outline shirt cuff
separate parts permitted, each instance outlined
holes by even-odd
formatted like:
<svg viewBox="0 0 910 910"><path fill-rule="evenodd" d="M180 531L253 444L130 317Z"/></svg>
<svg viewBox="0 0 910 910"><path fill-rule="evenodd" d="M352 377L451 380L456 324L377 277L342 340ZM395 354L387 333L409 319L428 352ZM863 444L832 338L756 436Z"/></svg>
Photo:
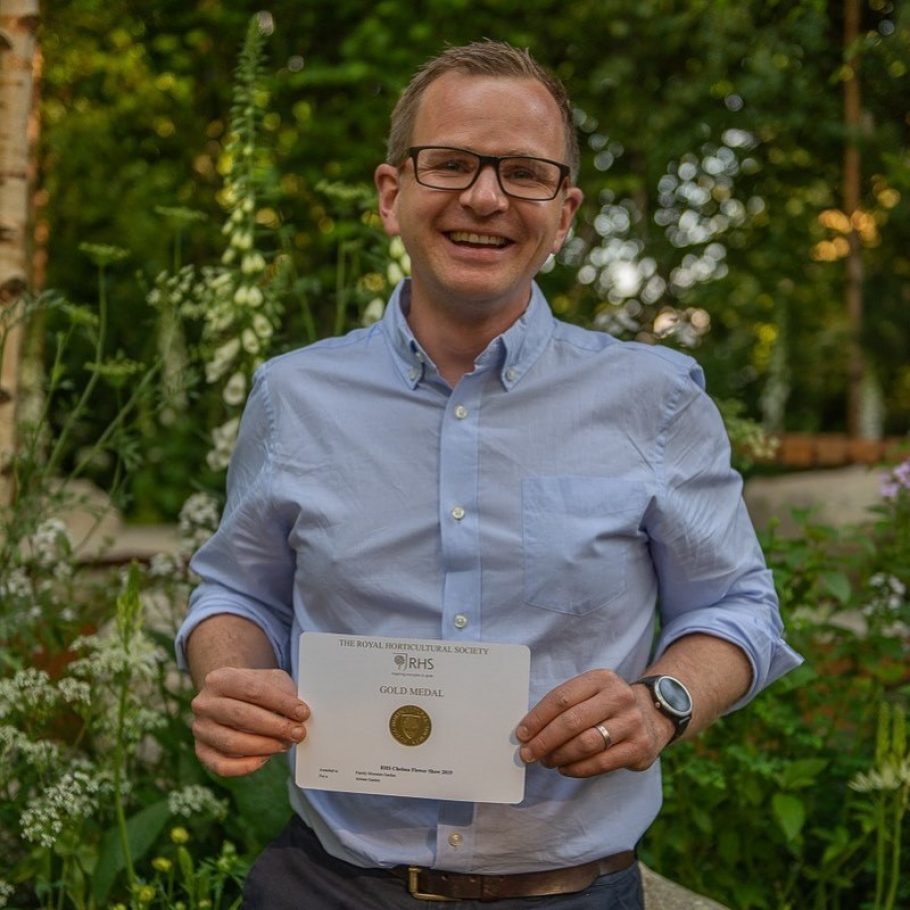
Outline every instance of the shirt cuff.
<svg viewBox="0 0 910 910"><path fill-rule="evenodd" d="M287 627L283 623L259 609L255 609L243 600L229 595L222 591L207 591L208 585L202 585L194 591L190 603L190 611L180 627L175 638L175 650L178 667L182 670L188 670L186 655L186 644L190 635L199 624L210 617L221 614L235 615L249 620L258 626L266 636L275 654L279 667L287 672L291 672L289 636Z"/></svg>
<svg viewBox="0 0 910 910"><path fill-rule="evenodd" d="M752 682L746 693L723 712L730 713L744 706L769 685L804 662L803 658L788 645L778 630L772 627L780 624L778 619L770 628L755 615L755 606L726 605L721 608L705 608L693 611L670 622L660 633L654 659L660 657L671 644L683 637L692 634L704 634L724 640L739 647L744 653L752 667Z"/></svg>

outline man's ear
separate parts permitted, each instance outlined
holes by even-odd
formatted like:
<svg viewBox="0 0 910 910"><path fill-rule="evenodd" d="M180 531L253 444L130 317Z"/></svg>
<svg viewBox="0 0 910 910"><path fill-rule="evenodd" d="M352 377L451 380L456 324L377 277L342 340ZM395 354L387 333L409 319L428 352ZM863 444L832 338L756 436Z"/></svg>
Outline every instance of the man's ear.
<svg viewBox="0 0 910 910"><path fill-rule="evenodd" d="M584 198L583 190L574 186L567 189L561 203L559 226L551 253L557 254L562 246L573 221L574 217Z"/></svg>
<svg viewBox="0 0 910 910"><path fill-rule="evenodd" d="M395 236L400 233L397 214L397 201L400 189L399 182L400 175L398 169L386 162L378 166L374 173L374 180L378 193L378 207L385 231L390 236Z"/></svg>

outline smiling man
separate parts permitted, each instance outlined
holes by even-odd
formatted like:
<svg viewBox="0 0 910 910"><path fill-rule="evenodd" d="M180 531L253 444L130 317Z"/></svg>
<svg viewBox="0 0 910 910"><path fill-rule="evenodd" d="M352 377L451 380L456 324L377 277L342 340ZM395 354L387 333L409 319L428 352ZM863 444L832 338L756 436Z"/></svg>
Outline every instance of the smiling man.
<svg viewBox="0 0 910 910"><path fill-rule="evenodd" d="M417 73L393 112L387 160L376 169L379 211L388 234L403 238L413 275L397 287L379 324L273 359L258 371L228 477L228 501L220 528L192 562L200 578L177 648L198 686L193 727L199 759L218 775L246 775L307 737L311 708L297 697L297 640L301 631L527 645L531 652L530 711L514 723L520 758L527 766L525 799L518 805L388 797L289 787L294 819L250 871L244 907L343 910L417 907L424 901L494 902L499 909L630 910L643 906L634 848L661 806L659 755L675 738L693 735L800 662L784 641L773 586L743 505L723 427L693 360L667 350L626 343L556 321L533 277L564 241L583 196L575 185L579 152L566 91L525 52L493 41L446 50Z"/></svg>

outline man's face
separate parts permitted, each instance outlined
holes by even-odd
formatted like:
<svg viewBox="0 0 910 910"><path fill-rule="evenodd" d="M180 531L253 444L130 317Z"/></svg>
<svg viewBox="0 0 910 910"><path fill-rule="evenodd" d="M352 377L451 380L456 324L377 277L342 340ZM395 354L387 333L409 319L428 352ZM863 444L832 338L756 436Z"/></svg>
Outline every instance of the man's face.
<svg viewBox="0 0 910 910"><path fill-rule="evenodd" d="M560 248L583 195L578 188L561 189L554 200L540 202L517 199L504 195L490 166L483 169L472 186L462 191L429 189L416 183L411 160L400 169L383 163L376 171L380 213L387 233L401 236L411 260L413 306L431 305L469 316L496 316L511 322L523 312L529 299L531 281L549 255ZM420 101L411 142L413 146L449 146L489 155L519 155L565 161L565 140L561 115L554 99L542 84L531 79L485 77L449 72L430 84Z"/></svg>

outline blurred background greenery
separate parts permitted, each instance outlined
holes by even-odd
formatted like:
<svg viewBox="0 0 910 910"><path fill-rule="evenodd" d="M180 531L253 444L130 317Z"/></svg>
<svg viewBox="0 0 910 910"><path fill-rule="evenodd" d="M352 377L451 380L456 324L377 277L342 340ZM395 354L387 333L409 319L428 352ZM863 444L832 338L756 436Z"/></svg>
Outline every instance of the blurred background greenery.
<svg viewBox="0 0 910 910"><path fill-rule="evenodd" d="M561 318L690 349L705 367L712 395L737 402L768 430L849 431L856 435L904 434L910 421L910 150L910 14L887 0L860 2L857 37L845 36L844 4L819 0L577 0L362 2L346 0L281 1L260 16L269 34L262 86L256 243L270 256L282 250L291 269L273 352L359 323L364 304L387 291L387 248L372 211L371 171L382 157L389 111L414 68L446 44L491 37L525 46L564 79L575 102L583 153L581 184L587 197L572 240L542 281ZM58 0L43 7L39 37L42 59L34 282L80 302L95 298L95 267L77 250L80 242L114 243L131 253L111 274L111 352L146 361L160 342L159 315L144 297L156 274L174 264L174 224L155 207L188 207L208 216L183 227L180 261L201 262L220 256L232 68L255 2ZM201 463L208 444L190 406L164 429L147 414L144 464L133 474L129 512L137 520L172 519L186 495L187 467ZM847 271L850 259L861 266L861 316L849 313ZM853 75L859 114L845 106L845 87ZM848 388L852 368L856 403L851 418ZM31 333L39 350L46 325ZM340 281L350 290L339 311ZM97 405L98 426L111 416ZM851 178L860 195L849 201ZM852 349L864 356L851 367Z"/></svg>

